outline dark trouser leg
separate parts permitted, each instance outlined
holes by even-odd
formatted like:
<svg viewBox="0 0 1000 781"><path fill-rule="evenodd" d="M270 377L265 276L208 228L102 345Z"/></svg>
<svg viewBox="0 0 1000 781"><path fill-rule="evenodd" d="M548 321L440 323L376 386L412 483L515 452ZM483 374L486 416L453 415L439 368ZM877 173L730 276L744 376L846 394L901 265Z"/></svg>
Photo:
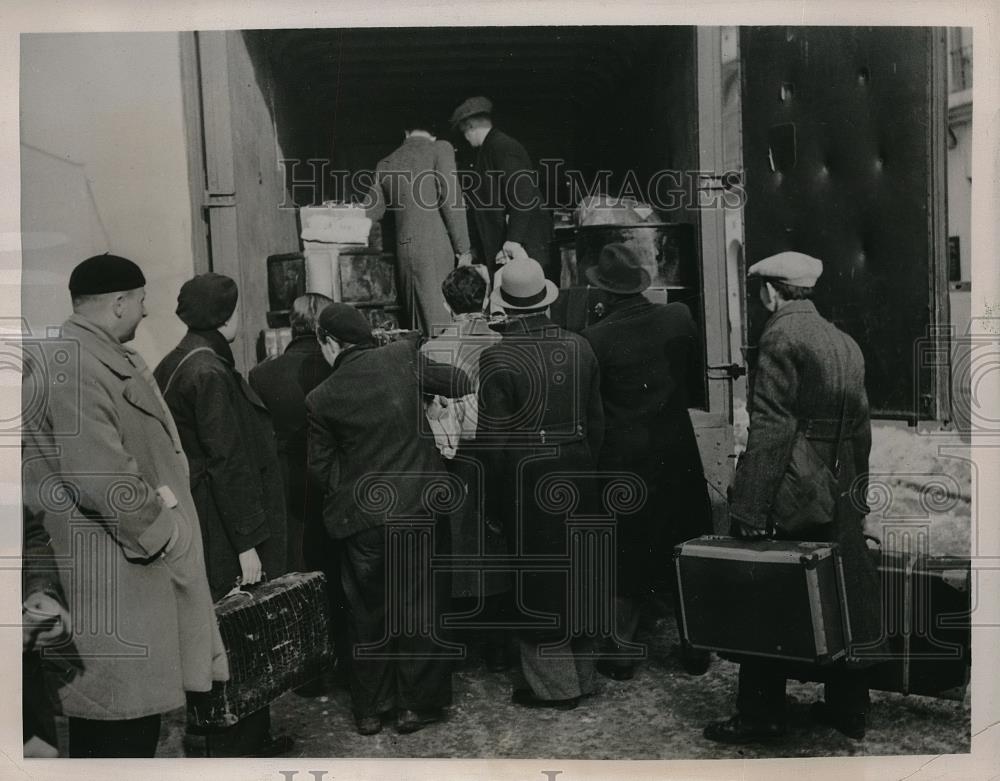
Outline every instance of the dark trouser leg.
<svg viewBox="0 0 1000 781"><path fill-rule="evenodd" d="M766 661L749 661L740 664L737 703L737 709L741 716L749 718L783 722L785 718L785 690L786 678L780 667Z"/></svg>
<svg viewBox="0 0 1000 781"><path fill-rule="evenodd" d="M634 658L635 650L626 648L622 643L628 643L633 641L639 623L640 613L639 601L633 597L616 597L614 601L615 616L614 617L615 635L603 642L603 660L617 667L630 668L634 666L638 660ZM623 655L631 652L631 658Z"/></svg>
<svg viewBox="0 0 1000 781"><path fill-rule="evenodd" d="M159 713L149 716L136 719L107 721L76 718L69 718L69 754L71 758L154 758L159 737L161 717Z"/></svg>
<svg viewBox="0 0 1000 781"><path fill-rule="evenodd" d="M401 657L396 663L396 696L398 708L417 711L427 711L450 705L452 696L451 675L454 660L445 654L446 649L441 646L450 638L442 626L442 616L449 611L451 595L451 581L447 573L432 574L427 561L419 561L406 568L409 576L401 582L402 633L396 642L396 649ZM443 516L436 524L434 541L439 552L450 551L449 519Z"/></svg>
<svg viewBox="0 0 1000 781"><path fill-rule="evenodd" d="M341 578L346 604L349 647L351 655L350 685L353 709L356 717L374 716L392 709L395 705L395 660L373 656L358 658L358 645L378 645L381 653L390 654L397 650L395 640L388 638L388 628L386 622L386 527L381 526L358 533L342 540Z"/></svg>
<svg viewBox="0 0 1000 781"><path fill-rule="evenodd" d="M843 666L839 666L835 669L831 669L824 688L825 700L829 708L835 713L847 716L865 716L869 707L869 693L865 675L865 671L849 669Z"/></svg>
<svg viewBox="0 0 1000 781"><path fill-rule="evenodd" d="M485 642L488 647L502 649L511 657L515 656L518 643L516 638L517 614L511 590L500 593L490 595L485 598L486 608L484 612L484 618L499 625L485 631Z"/></svg>

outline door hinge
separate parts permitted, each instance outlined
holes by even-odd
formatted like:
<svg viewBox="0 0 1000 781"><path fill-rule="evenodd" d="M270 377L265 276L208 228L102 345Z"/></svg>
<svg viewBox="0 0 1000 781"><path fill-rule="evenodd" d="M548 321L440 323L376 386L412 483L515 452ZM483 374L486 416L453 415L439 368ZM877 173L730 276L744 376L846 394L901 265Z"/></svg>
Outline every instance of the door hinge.
<svg viewBox="0 0 1000 781"><path fill-rule="evenodd" d="M208 208L233 207L236 205L235 198L235 193L211 193L206 191L204 194L203 207Z"/></svg>
<svg viewBox="0 0 1000 781"><path fill-rule="evenodd" d="M746 375L747 371L746 366L736 363L713 366L707 366L707 375L709 380L733 380Z"/></svg>

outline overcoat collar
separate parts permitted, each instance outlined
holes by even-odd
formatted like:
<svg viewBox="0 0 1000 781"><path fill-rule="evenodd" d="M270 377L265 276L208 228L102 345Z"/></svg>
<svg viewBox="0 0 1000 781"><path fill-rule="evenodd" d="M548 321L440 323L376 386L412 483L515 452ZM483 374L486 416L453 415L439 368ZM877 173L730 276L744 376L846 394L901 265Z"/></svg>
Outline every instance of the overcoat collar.
<svg viewBox="0 0 1000 781"><path fill-rule="evenodd" d="M818 315L815 305L810 299L788 301L782 306L767 320L766 328L770 328L783 317L794 314L805 314Z"/></svg>
<svg viewBox="0 0 1000 781"><path fill-rule="evenodd" d="M501 332L503 336L521 334L543 330L546 328L555 328L556 326L547 314L541 313L531 314L531 315L511 317L506 321Z"/></svg>
<svg viewBox="0 0 1000 781"><path fill-rule="evenodd" d="M199 330L189 329L187 333L178 346L185 353L200 347L208 347L225 362L231 367L235 367L235 360L230 346L223 335L217 329L205 330Z"/></svg>
<svg viewBox="0 0 1000 781"><path fill-rule="evenodd" d="M128 378L137 374L137 368L129 357L133 353L122 345L109 331L74 312L63 325L63 337L79 340L99 361L121 378Z"/></svg>
<svg viewBox="0 0 1000 781"><path fill-rule="evenodd" d="M310 354L322 352L319 342L313 334L302 334L304 335L295 336L285 349L284 353L308 353Z"/></svg>
<svg viewBox="0 0 1000 781"><path fill-rule="evenodd" d="M637 312L643 311L655 305L641 294L636 295L620 301L615 304L604 318L599 322L611 322L629 317Z"/></svg>
<svg viewBox="0 0 1000 781"><path fill-rule="evenodd" d="M352 361L364 351L376 347L374 344L367 344L365 345L353 345L347 348L335 358L332 370L335 370L343 365Z"/></svg>

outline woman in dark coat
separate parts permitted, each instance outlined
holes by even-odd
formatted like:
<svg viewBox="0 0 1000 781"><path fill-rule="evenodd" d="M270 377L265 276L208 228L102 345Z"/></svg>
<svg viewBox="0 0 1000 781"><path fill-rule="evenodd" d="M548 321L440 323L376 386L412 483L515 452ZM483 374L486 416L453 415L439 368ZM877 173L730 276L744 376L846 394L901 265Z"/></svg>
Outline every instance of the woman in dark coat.
<svg viewBox="0 0 1000 781"><path fill-rule="evenodd" d="M190 328L184 338L158 365L154 374L174 419L190 468L191 489L201 526L208 577L213 599L217 601L238 584L252 584L287 572L285 505L274 430L267 408L235 368L230 346L239 325L236 282L225 276L208 272L184 283L178 297L177 315ZM269 709L265 708L209 740L212 752L221 756L275 756L292 748L290 738L272 740L269 736Z"/></svg>
<svg viewBox="0 0 1000 781"><path fill-rule="evenodd" d="M864 673L857 669L877 660L882 644L880 580L874 562L868 554L862 530L871 435L868 403L864 383L864 359L856 342L820 316L809 297L822 269L821 261L796 252L782 252L750 267L749 276L760 276L761 300L772 314L761 335L751 403L748 443L736 471L730 499L730 518L734 535L753 537L770 533L771 509L789 463L797 432L801 430L829 468L840 462L834 517L808 539L839 543L851 629L851 642L847 661L832 665L826 679L825 702L814 705L813 717L856 739L865 736L868 691ZM779 737L785 730L785 679L788 672L781 664L749 659L741 664L736 716L707 725L704 737L729 744ZM843 430L839 453L835 444L842 424Z"/></svg>
<svg viewBox="0 0 1000 781"><path fill-rule="evenodd" d="M631 678L633 662L624 656L622 643L632 641L639 621L641 598L669 586L673 545L712 531L711 507L695 435L688 410L692 387L701 377L694 373L698 331L686 304L655 305L642 295L651 279L636 255L624 244L611 244L602 249L598 264L586 270L591 283L609 294L609 315L582 332L592 346L600 367L602 397L605 413L605 437L597 460L603 472L628 472L641 478L646 488L646 501L636 513L620 515L617 524L618 556L616 606L616 642L609 645L609 657L598 664L598 671L620 680Z"/></svg>

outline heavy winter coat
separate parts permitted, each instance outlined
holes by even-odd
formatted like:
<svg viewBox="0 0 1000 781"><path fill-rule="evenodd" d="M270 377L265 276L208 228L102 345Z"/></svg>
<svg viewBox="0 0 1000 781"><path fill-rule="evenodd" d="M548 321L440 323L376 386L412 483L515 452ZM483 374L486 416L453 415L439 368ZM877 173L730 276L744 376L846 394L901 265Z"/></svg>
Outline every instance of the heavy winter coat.
<svg viewBox="0 0 1000 781"><path fill-rule="evenodd" d="M331 368L325 359L315 336L308 334L295 337L282 355L267 359L250 371L248 380L251 387L264 402L271 414L277 438L277 449L285 495L288 526L288 565L292 570L303 571L316 563L313 558L307 566L302 547L304 535L312 546L319 537L314 533L322 527L322 508L323 486L309 479L307 465L307 426L305 397L330 375Z"/></svg>
<svg viewBox="0 0 1000 781"><path fill-rule="evenodd" d="M429 335L432 325L448 320L442 304L441 283L455 265L457 255L471 251L463 197L457 180L454 150L448 142L412 135L397 149L377 164L376 173L377 182L371 191L372 207L365 213L373 220L380 220L388 209L395 215L396 251L400 300L413 327Z"/></svg>
<svg viewBox="0 0 1000 781"><path fill-rule="evenodd" d="M271 579L287 572L285 505L273 427L268 409L236 370L229 346L218 331L189 331L174 350L167 354L154 372L175 421L191 470L191 491L197 507L203 537L209 581L215 600L229 592L243 572L238 561L239 553L255 548L266 576Z"/></svg>
<svg viewBox="0 0 1000 781"><path fill-rule="evenodd" d="M452 398L468 395L472 387L463 371L424 360L414 339L406 338L381 347L351 347L338 356L331 375L307 396L309 468L314 479L325 488L323 517L328 534L339 540L385 523L388 518L427 518L437 514L434 509L454 504L453 499L436 500L435 489L451 495L452 486L424 417L423 394L437 394Z"/></svg>
<svg viewBox="0 0 1000 781"><path fill-rule="evenodd" d="M570 557L566 524L575 517L599 514L603 479L596 469L605 427L598 364L590 345L579 335L558 328L543 314L515 318L503 329L501 342L483 351L480 360L480 405L477 441L486 465L487 506L490 517L503 524L512 554L525 558L533 556ZM527 571L520 582L526 608L556 615L559 623L550 631L533 632L534 637L566 637L570 601L587 593L598 573L585 565L579 569L576 580L561 572Z"/></svg>
<svg viewBox="0 0 1000 781"><path fill-rule="evenodd" d="M59 690L65 715L98 720L132 719L165 712L185 705L184 691L208 691L213 681L228 679L228 667L207 583L198 519L188 483L187 464L171 417L144 361L136 352L122 346L110 333L75 314L63 326L62 339L41 346L44 377L25 371L25 390L36 403L25 417L23 464L25 505L30 513L42 516L57 561L66 562L59 574L72 618L79 673ZM178 537L168 553L164 549L176 529Z"/></svg>
<svg viewBox="0 0 1000 781"><path fill-rule="evenodd" d="M862 656L864 643L877 643L881 633L881 604L880 581L863 536L871 432L863 356L856 342L820 316L811 301L792 301L783 305L768 321L759 341L759 359L754 378L747 447L739 462L731 491L730 520L752 527L766 528L772 504L789 460L797 430L803 430L827 465L835 463L835 442L843 404L846 398L844 437L839 450L840 470L834 521L810 540L838 542L841 551L855 653Z"/></svg>
<svg viewBox="0 0 1000 781"><path fill-rule="evenodd" d="M582 332L595 351L601 374L601 393L605 414L605 435L597 463L604 472L632 472L645 482L646 500L637 512L617 518L619 594L635 595L669 583L673 545L712 531L711 507L697 444L688 409L692 386L702 378L695 375L695 358L698 347L696 327L686 304L655 305L639 295L618 303L606 317Z"/></svg>

